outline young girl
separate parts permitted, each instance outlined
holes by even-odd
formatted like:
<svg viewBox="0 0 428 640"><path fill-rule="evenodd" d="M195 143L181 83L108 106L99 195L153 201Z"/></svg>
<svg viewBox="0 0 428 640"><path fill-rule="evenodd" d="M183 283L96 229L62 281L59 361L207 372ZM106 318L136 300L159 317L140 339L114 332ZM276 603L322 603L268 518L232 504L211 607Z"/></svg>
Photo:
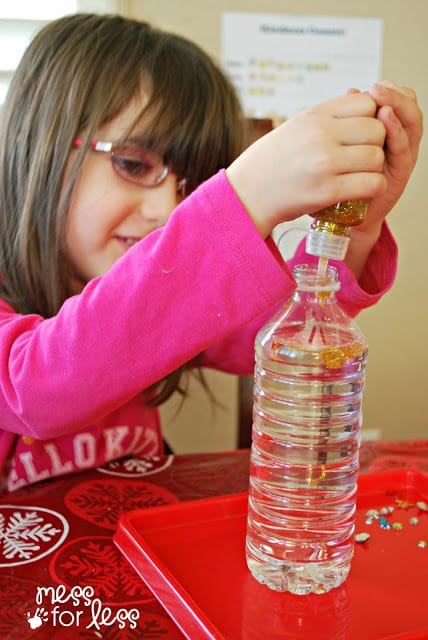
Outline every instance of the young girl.
<svg viewBox="0 0 428 640"><path fill-rule="evenodd" d="M353 232L347 265L340 263L341 301L352 314L376 302L393 282L396 265L396 246L383 220L405 187L416 159L423 122L413 92L384 82L365 93L354 91L299 114L249 147L244 153L243 118L233 87L204 52L182 38L118 16L74 15L50 23L33 39L15 75L2 114L0 164L0 462L5 486L12 489L50 477L75 472L128 454L161 455L162 438L156 406L179 387L182 368L204 366L241 374L252 373L254 334L293 289L292 264L311 261L301 245L291 263L284 264L269 236L275 225L344 199L372 198L366 222Z"/></svg>

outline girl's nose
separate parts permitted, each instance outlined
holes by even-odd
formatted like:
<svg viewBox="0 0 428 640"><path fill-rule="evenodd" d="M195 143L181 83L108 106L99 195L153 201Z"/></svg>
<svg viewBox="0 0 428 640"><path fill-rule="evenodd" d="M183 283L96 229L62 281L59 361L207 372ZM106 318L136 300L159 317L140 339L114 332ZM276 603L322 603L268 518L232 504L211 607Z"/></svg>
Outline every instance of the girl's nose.
<svg viewBox="0 0 428 640"><path fill-rule="evenodd" d="M179 202L176 189L175 180L167 180L159 186L149 189L145 189L142 193L137 206L137 212L143 218L144 222L155 228L162 226L166 223L170 215Z"/></svg>

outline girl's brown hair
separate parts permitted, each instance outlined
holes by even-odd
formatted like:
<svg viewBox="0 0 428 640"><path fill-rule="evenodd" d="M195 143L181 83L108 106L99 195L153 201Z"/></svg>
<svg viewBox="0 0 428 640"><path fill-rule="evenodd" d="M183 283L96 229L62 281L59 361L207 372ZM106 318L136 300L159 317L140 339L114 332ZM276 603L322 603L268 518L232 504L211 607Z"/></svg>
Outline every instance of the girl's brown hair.
<svg viewBox="0 0 428 640"><path fill-rule="evenodd" d="M25 53L12 81L2 113L0 155L0 294L16 311L24 314L35 313L48 317L55 315L70 293L68 267L63 252L65 220L74 186L86 152L96 131L115 117L141 92L150 98L144 112L149 119L149 137L145 142L161 154L165 162L181 177L185 177L188 192L233 160L245 147L242 110L231 83L209 56L193 43L177 35L161 31L148 24L114 15L75 14L51 22L37 34ZM176 372L165 382L160 383L155 399L156 404L179 386L180 372ZM65 185L64 176L74 138L83 133L84 141Z"/></svg>

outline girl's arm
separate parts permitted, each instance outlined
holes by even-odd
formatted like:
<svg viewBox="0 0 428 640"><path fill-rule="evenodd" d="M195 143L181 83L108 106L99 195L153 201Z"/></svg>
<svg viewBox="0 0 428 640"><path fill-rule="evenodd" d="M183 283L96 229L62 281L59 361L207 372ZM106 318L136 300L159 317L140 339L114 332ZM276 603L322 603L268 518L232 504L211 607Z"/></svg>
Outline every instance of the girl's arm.
<svg viewBox="0 0 428 640"><path fill-rule="evenodd" d="M0 425L2 429L43 439L78 430L104 417L152 384L267 310L272 308L291 293L294 283L289 270L274 259L221 171L192 194L174 211L165 227L152 233L133 247L104 275L89 282L82 293L67 300L56 316L48 319L35 315L18 315L3 302L0 307Z"/></svg>

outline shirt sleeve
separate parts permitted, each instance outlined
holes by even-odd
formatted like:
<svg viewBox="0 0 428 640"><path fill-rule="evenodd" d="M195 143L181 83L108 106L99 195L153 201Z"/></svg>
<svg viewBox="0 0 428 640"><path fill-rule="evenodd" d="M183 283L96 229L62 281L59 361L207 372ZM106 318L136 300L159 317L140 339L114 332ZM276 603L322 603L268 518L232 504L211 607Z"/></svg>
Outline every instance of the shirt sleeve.
<svg viewBox="0 0 428 640"><path fill-rule="evenodd" d="M227 180L223 171L200 187L176 208L165 227L155 231L127 251L106 274L89 282L81 294L69 298L54 317L46 319L34 314L20 316L2 301L0 305L0 425L5 430L41 439L51 438L86 427L116 410L150 385L276 305L290 292L294 284L288 268L274 257L258 233Z"/></svg>

